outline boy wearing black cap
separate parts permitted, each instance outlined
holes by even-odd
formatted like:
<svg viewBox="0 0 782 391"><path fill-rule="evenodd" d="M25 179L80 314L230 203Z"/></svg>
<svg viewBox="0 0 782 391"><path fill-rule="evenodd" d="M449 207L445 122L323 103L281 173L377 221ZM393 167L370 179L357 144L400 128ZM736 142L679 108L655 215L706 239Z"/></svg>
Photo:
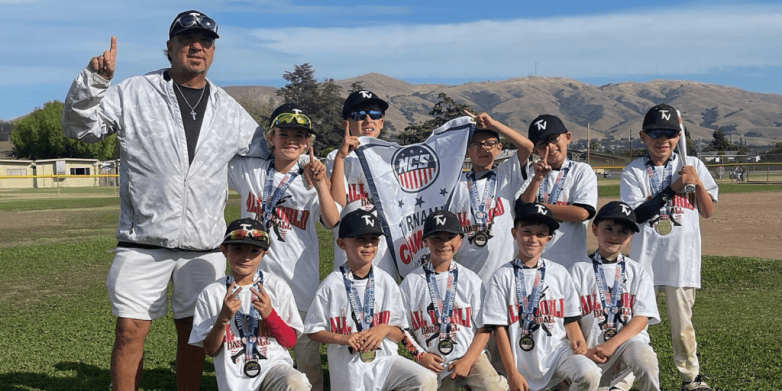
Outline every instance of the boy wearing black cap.
<svg viewBox="0 0 782 391"><path fill-rule="evenodd" d="M261 221L272 239L268 254L261 268L282 278L291 288L302 318L306 318L306 312L315 295L319 280L319 245L315 222L320 221L328 229L333 228L339 221L339 206L332 200L324 165L314 157L311 145L315 135L310 118L295 104L284 104L275 110L265 135L273 155L270 160L236 156L229 165L229 184L242 196L241 215ZM306 374L314 390L321 390L323 381L317 342L316 344L303 334L294 348L297 368ZM309 147L310 162L304 165L298 161ZM309 185L301 178L305 177Z"/></svg>
<svg viewBox="0 0 782 391"><path fill-rule="evenodd" d="M331 193L334 200L342 206L350 209L361 208L369 210L373 208L372 202L360 162L353 150L359 146L358 136L377 138L384 126L385 118L385 113L390 105L370 90L359 90L350 94L345 101L342 109L343 125L345 131L342 146L327 155L325 162L331 181ZM378 247L378 255L373 263L391 275L397 278L397 271L392 256L387 250L387 242L383 239ZM335 244L339 232L334 232L335 241L333 266L336 271L346 260L345 253Z"/></svg>
<svg viewBox="0 0 782 391"><path fill-rule="evenodd" d="M591 167L586 163L570 161L567 156L567 148L572 136L558 117L546 114L538 116L530 125L528 136L535 146L535 152L542 158L529 169L529 180L523 185L520 199L527 203L536 202L544 204L561 224L543 253L545 257L568 268L583 258L587 251L586 238L586 231L589 219L595 215L597 200L597 179Z"/></svg>
<svg viewBox="0 0 782 391"><path fill-rule="evenodd" d="M477 274L483 282L487 283L495 271L515 255L513 246L505 245L513 240L510 232L513 227L512 205L519 189L527 178L527 161L533 149L532 142L516 131L495 120L485 112L475 116L476 129L468 145L467 153L472 165L471 171L462 173L458 184L455 189L449 209L459 216L466 239L455 258L459 263ZM510 140L517 150L516 154L499 164L495 164L495 160L502 150L503 146L500 142L500 135Z"/></svg>
<svg viewBox="0 0 782 391"><path fill-rule="evenodd" d="M337 244L347 254L347 261L323 280L310 307L306 318L304 331L314 340L328 345L327 350L332 390L435 390L437 384L436 375L398 354L398 343L404 336L402 329L408 327L399 289L394 279L384 271L372 266L378 244L384 235L377 217L371 212L357 208L343 217L340 223Z"/></svg>
<svg viewBox="0 0 782 391"><path fill-rule="evenodd" d="M462 243L463 233L458 217L449 211L440 210L429 215L425 220L422 239L429 250L428 261L406 276L400 287L403 302L409 318L412 332L417 342L424 346L423 350L415 352L414 357L419 364L437 374L441 390L452 390L458 387L470 386L474 389L489 390L507 389L507 382L495 371L484 351L490 334L483 326L479 317L482 305L483 287L481 279L473 272L454 261L453 257Z"/></svg>
<svg viewBox="0 0 782 391"><path fill-rule="evenodd" d="M544 204L516 201L513 233L518 248L517 258L498 269L487 286L482 315L483 326L494 328L499 351L511 390L542 390L556 385L565 380L571 383L570 390L596 390L602 373L593 361L583 355L587 350L586 343L577 322L581 315L579 299L571 277L565 268L540 256L559 224L553 217L553 213Z"/></svg>
<svg viewBox="0 0 782 391"><path fill-rule="evenodd" d="M657 357L652 348L646 326L660 322L652 280L640 264L624 256L621 251L630 241L633 234L638 232L635 213L628 204L618 201L612 201L603 206L598 212L590 228L598 241L598 248L588 261L576 263L570 271L581 300L582 316L579 322L589 348L587 354L603 371L602 386L610 386L619 381L629 372L633 373L641 391L659 390L659 371Z"/></svg>
<svg viewBox="0 0 782 391"><path fill-rule="evenodd" d="M667 314L670 319L674 361L683 383L682 391L711 391L708 385L702 380L696 350L697 345L691 319L696 289L700 288L701 254L701 240L699 217L708 218L713 214L718 196L718 187L704 164L697 157L686 157L686 162L672 152L681 138L682 123L680 114L673 106L661 104L651 108L645 116L640 138L647 146L647 155L632 162L622 172L620 186L620 199L634 208L640 232L633 236L630 253L632 258L638 261L652 277L656 287L665 293ZM694 192L688 193L684 190L687 185L694 186Z"/></svg>
<svg viewBox="0 0 782 391"><path fill-rule="evenodd" d="M189 343L204 348L207 354L213 357L219 390L309 390L311 386L304 375L293 368L293 362L288 351L296 342L297 335L301 334L303 326L290 289L284 281L271 273L261 271L258 267L270 245L270 239L262 224L255 220L247 218L234 221L229 225L223 242L220 247L230 266L230 274L207 286L198 297L195 309L194 324Z"/></svg>

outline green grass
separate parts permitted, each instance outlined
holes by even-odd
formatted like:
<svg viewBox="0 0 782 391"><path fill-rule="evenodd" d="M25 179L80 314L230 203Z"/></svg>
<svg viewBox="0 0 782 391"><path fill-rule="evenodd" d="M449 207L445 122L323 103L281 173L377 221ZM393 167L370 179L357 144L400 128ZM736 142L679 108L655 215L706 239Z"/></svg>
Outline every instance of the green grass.
<svg viewBox="0 0 782 391"><path fill-rule="evenodd" d="M4 209L0 227L0 308L0 390L83 390L106 389L110 381L109 361L114 337L114 323L104 283L116 242L113 235L118 211L116 205L89 208L82 205L101 202L103 196L81 200L58 198L33 199L34 205L21 200L7 202L20 207ZM777 260L731 257L703 257L703 289L698 291L693 320L698 338L702 371L711 385L720 390L782 390L782 351L782 264ZM174 389L175 332L171 315L153 323L145 348L142 390ZM678 390L679 381L672 359L669 328L663 302L659 302L663 323L649 328L653 346L659 357L661 383L665 390ZM322 229L318 231L321 242L321 278L332 271L331 232ZM213 367L208 360L202 390L217 390ZM227 220L239 216L239 200L232 195L226 211ZM328 377L324 347L322 351L324 374Z"/></svg>

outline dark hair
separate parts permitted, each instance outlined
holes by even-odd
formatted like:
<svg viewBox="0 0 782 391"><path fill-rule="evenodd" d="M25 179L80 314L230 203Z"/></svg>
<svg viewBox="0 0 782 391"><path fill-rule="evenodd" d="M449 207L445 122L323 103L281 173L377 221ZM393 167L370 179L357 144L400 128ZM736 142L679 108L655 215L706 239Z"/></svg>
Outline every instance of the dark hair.
<svg viewBox="0 0 782 391"><path fill-rule="evenodd" d="M534 218L522 218L514 222L514 228L519 228L519 226L536 225L542 225L546 226L548 231L548 235L554 235L554 231L553 233L551 229L544 221Z"/></svg>
<svg viewBox="0 0 782 391"><path fill-rule="evenodd" d="M606 221L611 221L615 224L619 224L623 226L625 228L631 231L631 234L636 232L635 231L635 224L632 224L627 221L612 219L594 219L592 223L592 224L596 226L600 224L601 222Z"/></svg>

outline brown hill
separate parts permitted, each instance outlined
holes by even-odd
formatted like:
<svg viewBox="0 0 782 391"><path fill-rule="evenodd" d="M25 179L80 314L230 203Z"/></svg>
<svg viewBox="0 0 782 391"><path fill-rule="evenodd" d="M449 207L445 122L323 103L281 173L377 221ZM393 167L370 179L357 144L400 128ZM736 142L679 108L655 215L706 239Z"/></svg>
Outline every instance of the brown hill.
<svg viewBox="0 0 782 391"><path fill-rule="evenodd" d="M353 82L360 81L362 85L387 99L391 106L387 114L390 133L398 133L409 125L425 121L439 93L443 92L458 102L467 103L477 111L486 111L513 128L525 133L530 121L540 114L547 113L559 116L577 139L586 138L586 128L589 123L592 138L627 138L631 132L635 139L646 111L658 103L668 103L682 111L685 124L696 140L711 141L714 130L721 128L737 141L741 136L749 145L763 145L782 140L782 95L749 92L741 89L697 82L668 80L658 80L642 83L630 82L597 86L562 77L526 77L498 81L474 82L457 85L429 84L410 84L375 72L336 82L346 91ZM270 97L278 99L273 87L227 87L227 91L236 98L244 95L266 100Z"/></svg>

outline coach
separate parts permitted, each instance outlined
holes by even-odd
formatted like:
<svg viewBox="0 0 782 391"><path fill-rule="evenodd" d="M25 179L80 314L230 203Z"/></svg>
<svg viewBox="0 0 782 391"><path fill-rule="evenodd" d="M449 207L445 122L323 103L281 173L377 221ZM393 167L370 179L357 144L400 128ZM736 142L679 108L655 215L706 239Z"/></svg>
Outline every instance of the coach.
<svg viewBox="0 0 782 391"><path fill-rule="evenodd" d="M166 315L168 283L173 282L171 305L178 335L176 376L179 390L198 390L204 365L204 350L187 344L191 330L195 301L202 288L225 274L225 259L218 249L225 229L224 210L227 198L227 163L235 155L259 155L264 143L252 143L259 150L250 152L249 146L256 131L262 136L257 124L233 98L206 78L215 50L215 39L219 38L216 21L197 11L186 11L177 15L170 27L166 53L171 67L127 79L109 88L114 72L117 53L116 37L111 37L111 49L92 59L70 87L62 115L63 132L70 137L93 143L116 132L120 147L120 215L116 236L119 242L106 282L113 313L117 317L116 336L111 361L112 385L117 390L138 389L141 376L143 347L152 320Z"/></svg>

